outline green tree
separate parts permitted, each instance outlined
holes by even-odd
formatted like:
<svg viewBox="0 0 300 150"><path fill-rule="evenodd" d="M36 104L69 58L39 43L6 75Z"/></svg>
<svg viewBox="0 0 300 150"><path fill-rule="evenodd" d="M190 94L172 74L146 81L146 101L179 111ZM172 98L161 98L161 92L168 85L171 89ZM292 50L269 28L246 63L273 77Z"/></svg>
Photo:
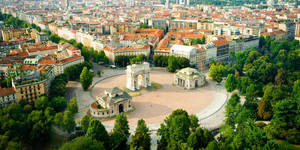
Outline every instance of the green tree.
<svg viewBox="0 0 300 150"><path fill-rule="evenodd" d="M37 98L34 103L35 108L41 110L43 110L50 106L50 101L49 103L48 97L44 96L40 96L42 97Z"/></svg>
<svg viewBox="0 0 300 150"><path fill-rule="evenodd" d="M52 120L46 117L48 116L44 114L43 111L39 110L33 110L29 115L27 121L28 121L31 128L31 129L29 132L29 136L27 137L29 141L29 143L36 144L45 143L49 138L50 133L51 129L51 124ZM23 133L22 131L21 133Z"/></svg>
<svg viewBox="0 0 300 150"><path fill-rule="evenodd" d="M175 60L176 58L176 62L178 62L178 68L176 69L180 69L185 68L190 66L190 63L189 59L188 59L184 57L176 57Z"/></svg>
<svg viewBox="0 0 300 150"><path fill-rule="evenodd" d="M113 132L119 132L123 133L126 137L129 137L130 133L129 132L129 127L127 117L125 113L121 113L119 114L118 114L116 118L115 123L113 130Z"/></svg>
<svg viewBox="0 0 300 150"><path fill-rule="evenodd" d="M78 107L76 98L75 97L71 99L70 100L68 106L68 110L73 114L77 113L78 111Z"/></svg>
<svg viewBox="0 0 300 150"><path fill-rule="evenodd" d="M232 127L232 129L235 125L235 120L242 107L240 101L240 97L237 93L233 93L228 101L226 106L225 109L225 117L226 117L225 121L226 125L228 125Z"/></svg>
<svg viewBox="0 0 300 150"><path fill-rule="evenodd" d="M225 87L227 91L228 92L232 92L235 88L236 90L237 82L237 81L234 75L232 74L228 74L228 75L225 82Z"/></svg>
<svg viewBox="0 0 300 150"><path fill-rule="evenodd" d="M140 54L135 57L130 59L130 64L133 64L145 62L147 59L147 58L144 54Z"/></svg>
<svg viewBox="0 0 300 150"><path fill-rule="evenodd" d="M64 97L60 96L56 97L54 97L51 101L51 103L56 112L60 112L64 110L66 108L67 104L66 99Z"/></svg>
<svg viewBox="0 0 300 150"><path fill-rule="evenodd" d="M300 97L297 97L293 98L288 98L281 101L276 104L273 109L274 115L272 120L271 121L269 127L268 125L268 130L271 135L276 138L287 140L288 142L296 144L300 144L300 134L299 136L300 128L300 106Z"/></svg>
<svg viewBox="0 0 300 150"><path fill-rule="evenodd" d="M168 60L168 67L167 68L169 72L175 72L176 70L177 68L178 70L178 62L177 62L175 57L174 56L170 56Z"/></svg>
<svg viewBox="0 0 300 150"><path fill-rule="evenodd" d="M65 96L66 90L67 79L65 78L68 78L64 75L58 75L60 76L56 76L54 80L52 81L50 89L50 97L54 98L53 97L61 96Z"/></svg>
<svg viewBox="0 0 300 150"><path fill-rule="evenodd" d="M295 97L300 97L300 79L296 81L295 80L293 87L292 95Z"/></svg>
<svg viewBox="0 0 300 150"><path fill-rule="evenodd" d="M160 142L158 145L158 149L180 149L181 145L181 144L186 143L188 136L190 135L191 125L188 114L186 111L179 109L174 111L173 111L171 115L165 119L158 130L157 134L161 137Z"/></svg>
<svg viewBox="0 0 300 150"><path fill-rule="evenodd" d="M91 137L93 139L97 139L95 140L103 142L104 147L107 149L109 148L109 137L107 132L105 128L99 120L93 119L89 122L89 126L87 131L86 134L87 137Z"/></svg>
<svg viewBox="0 0 300 150"><path fill-rule="evenodd" d="M217 142L214 140L210 142L205 149L206 150L219 150L219 148Z"/></svg>
<svg viewBox="0 0 300 150"><path fill-rule="evenodd" d="M80 123L83 131L86 132L87 132L89 126L90 118L86 115L81 119Z"/></svg>
<svg viewBox="0 0 300 150"><path fill-rule="evenodd" d="M105 150L104 146L103 146L102 142L100 142L96 140L89 137L87 137L81 136L83 137L78 137L73 140L62 145L63 146L58 149L61 150L84 150L82 149L87 150Z"/></svg>
<svg viewBox="0 0 300 150"><path fill-rule="evenodd" d="M101 70L98 70L97 73L98 76L101 77Z"/></svg>
<svg viewBox="0 0 300 150"><path fill-rule="evenodd" d="M191 132L195 132L198 127L200 127L199 120L197 116L192 114L193 115L189 115L189 119L191 124L190 123L191 128Z"/></svg>
<svg viewBox="0 0 300 150"><path fill-rule="evenodd" d="M222 78L226 72L224 71L226 71L226 67L221 64L220 65L216 65L212 64L211 66L210 64L209 75L211 78L219 83L222 81Z"/></svg>
<svg viewBox="0 0 300 150"><path fill-rule="evenodd" d="M111 143L111 149L117 150L118 149L125 149L127 148L127 144L126 144L128 139L130 135L129 131L129 127L127 118L126 114L122 112L123 113L118 114L115 121L114 127L112 131L112 134L110 139Z"/></svg>
<svg viewBox="0 0 300 150"><path fill-rule="evenodd" d="M269 101L264 99L262 99L259 101L258 108L258 115L261 119L268 120L272 117L272 107Z"/></svg>
<svg viewBox="0 0 300 150"><path fill-rule="evenodd" d="M133 150L137 150L141 149L146 150L150 150L151 143L151 139L149 130L147 126L146 125L145 121L142 119L138 121L138 124L135 133L132 137L130 144L130 149Z"/></svg>
<svg viewBox="0 0 300 150"><path fill-rule="evenodd" d="M264 37L265 36L260 36L259 41L259 47L261 48L265 47L266 41Z"/></svg>
<svg viewBox="0 0 300 150"><path fill-rule="evenodd" d="M189 136L187 140L187 145L192 148L195 149L205 148L208 144L210 141L214 140L213 135L209 130L200 128L197 128L195 132L192 132Z"/></svg>
<svg viewBox="0 0 300 150"><path fill-rule="evenodd" d="M51 35L50 35L49 39L53 42L58 44L59 43L61 39L58 35L53 34Z"/></svg>
<svg viewBox="0 0 300 150"><path fill-rule="evenodd" d="M282 87L284 86L278 86L270 84L269 84L265 86L263 90L264 91L264 95L263 95L262 99L268 101L273 106L278 102L281 100L283 100L287 95L287 93L283 91Z"/></svg>
<svg viewBox="0 0 300 150"><path fill-rule="evenodd" d="M55 125L61 128L62 126L63 119L63 115L60 111L59 113L56 113L56 114L53 121Z"/></svg>
<svg viewBox="0 0 300 150"><path fill-rule="evenodd" d="M88 90L88 89L92 83L93 80L93 76L92 72L91 72L86 68L88 67L84 67L80 75L80 82L84 90Z"/></svg>
<svg viewBox="0 0 300 150"><path fill-rule="evenodd" d="M68 131L66 132L71 133L73 130L74 132L74 129L76 125L76 124L75 122L72 114L71 111L68 110L64 112L64 114L62 124L63 130Z"/></svg>
<svg viewBox="0 0 300 150"><path fill-rule="evenodd" d="M238 83L237 87L242 94L245 94L246 92L247 87L252 83L251 79L248 77L243 77L239 78L240 80L238 82Z"/></svg>

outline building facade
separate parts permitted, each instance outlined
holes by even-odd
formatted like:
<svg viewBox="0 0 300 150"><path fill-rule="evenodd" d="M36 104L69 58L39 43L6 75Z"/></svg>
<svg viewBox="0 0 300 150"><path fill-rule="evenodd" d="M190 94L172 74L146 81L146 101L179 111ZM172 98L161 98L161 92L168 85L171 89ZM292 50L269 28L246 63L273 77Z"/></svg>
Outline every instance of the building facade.
<svg viewBox="0 0 300 150"><path fill-rule="evenodd" d="M97 117L101 118L106 117L111 117L123 112L127 112L131 110L133 108L131 104L131 101L132 97L126 92L116 87L111 89L106 89L101 95L96 97L97 100L90 105L90 113L93 117Z"/></svg>
<svg viewBox="0 0 300 150"><path fill-rule="evenodd" d="M190 65L196 65L196 57L197 49L195 47L191 46L179 45L176 44L172 46L170 50L170 55L173 55L179 57L184 57L190 60Z"/></svg>
<svg viewBox="0 0 300 150"><path fill-rule="evenodd" d="M185 68L177 72L174 76L174 81L175 85L177 85L186 89L193 89L199 87L204 86L206 82L205 76L202 74L197 70L193 68Z"/></svg>
<svg viewBox="0 0 300 150"><path fill-rule="evenodd" d="M0 88L0 108L3 107L8 106L9 104L17 102L16 92L15 92L14 88Z"/></svg>
<svg viewBox="0 0 300 150"><path fill-rule="evenodd" d="M286 22L279 24L279 29L280 29L286 32L286 36L287 40L294 40L295 36L295 32L296 26L295 22L287 21L289 22Z"/></svg>

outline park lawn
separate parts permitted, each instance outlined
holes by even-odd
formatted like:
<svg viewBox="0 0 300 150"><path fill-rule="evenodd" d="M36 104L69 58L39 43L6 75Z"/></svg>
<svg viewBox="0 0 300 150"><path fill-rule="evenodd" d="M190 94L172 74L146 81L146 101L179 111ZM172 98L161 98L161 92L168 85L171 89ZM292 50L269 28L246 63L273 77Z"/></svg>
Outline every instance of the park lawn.
<svg viewBox="0 0 300 150"><path fill-rule="evenodd" d="M132 97L134 97L142 95L142 92L140 91L131 91L126 88L127 87L122 86L118 86L118 88L119 88L126 92Z"/></svg>
<svg viewBox="0 0 300 150"><path fill-rule="evenodd" d="M154 91L162 88L163 86L160 84L152 81L151 83L151 87L146 88L146 90L150 91Z"/></svg>

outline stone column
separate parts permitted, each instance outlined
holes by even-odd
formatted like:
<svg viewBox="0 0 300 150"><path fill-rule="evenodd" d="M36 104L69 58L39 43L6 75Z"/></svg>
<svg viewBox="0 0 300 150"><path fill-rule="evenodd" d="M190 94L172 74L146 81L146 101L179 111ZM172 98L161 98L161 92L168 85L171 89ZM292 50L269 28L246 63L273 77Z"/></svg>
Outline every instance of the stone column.
<svg viewBox="0 0 300 150"><path fill-rule="evenodd" d="M148 83L147 84L150 88L151 84L150 77L150 71L149 73L148 71L147 75L146 79L147 77L147 81Z"/></svg>
<svg viewBox="0 0 300 150"><path fill-rule="evenodd" d="M147 79L146 74L143 74L143 87L146 88L147 88Z"/></svg>
<svg viewBox="0 0 300 150"><path fill-rule="evenodd" d="M139 86L141 86L139 84L138 77L135 77L135 81L136 85L135 85L137 90L141 89L140 88Z"/></svg>

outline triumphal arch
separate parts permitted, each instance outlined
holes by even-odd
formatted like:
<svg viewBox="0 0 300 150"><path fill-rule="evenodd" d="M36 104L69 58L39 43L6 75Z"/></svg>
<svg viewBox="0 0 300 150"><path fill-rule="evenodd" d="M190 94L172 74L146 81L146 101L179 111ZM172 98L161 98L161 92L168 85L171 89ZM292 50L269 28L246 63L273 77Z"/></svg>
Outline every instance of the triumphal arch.
<svg viewBox="0 0 300 150"><path fill-rule="evenodd" d="M126 84L126 88L132 91L139 90L141 86L142 87L146 88L150 86L151 86L150 75L150 64L147 62L142 63L144 64L135 64L127 66L126 72L127 76L126 78L127 82Z"/></svg>

